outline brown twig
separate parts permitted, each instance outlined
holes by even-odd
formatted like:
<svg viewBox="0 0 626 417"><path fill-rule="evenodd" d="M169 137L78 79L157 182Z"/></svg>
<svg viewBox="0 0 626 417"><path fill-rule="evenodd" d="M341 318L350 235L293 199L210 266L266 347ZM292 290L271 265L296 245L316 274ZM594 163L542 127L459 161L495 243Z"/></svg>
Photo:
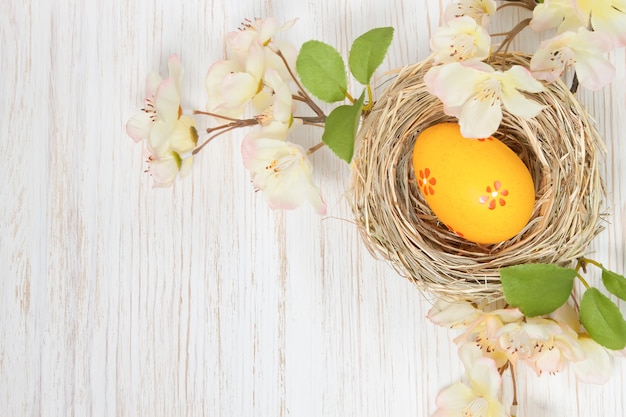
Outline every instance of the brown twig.
<svg viewBox="0 0 626 417"><path fill-rule="evenodd" d="M491 55L493 56L498 55L502 50L507 51L509 46L517 35L525 28L526 28L532 19L527 18L522 20L512 29L508 33L506 37L496 51Z"/></svg>
<svg viewBox="0 0 626 417"><path fill-rule="evenodd" d="M511 408L511 417L515 417L516 412L518 404L517 397L517 387L515 371L515 367L512 363L510 367L512 384L513 394L513 398Z"/></svg>
<svg viewBox="0 0 626 417"><path fill-rule="evenodd" d="M320 142L307 150L307 155L311 155L312 154L318 150L325 146L326 145L322 142Z"/></svg>
<svg viewBox="0 0 626 417"><path fill-rule="evenodd" d="M509 1L497 7L497 11L501 10L508 7L518 7L526 9L530 11L533 11L536 5L535 1L533 0L523 0L521 1Z"/></svg>
<svg viewBox="0 0 626 417"><path fill-rule="evenodd" d="M276 50L275 52L283 62L287 70L299 89L298 94L300 95L295 97L301 97L303 102L304 102L315 112L317 116L325 116L325 114L321 108L312 100L293 72L291 68L286 59L280 50Z"/></svg>

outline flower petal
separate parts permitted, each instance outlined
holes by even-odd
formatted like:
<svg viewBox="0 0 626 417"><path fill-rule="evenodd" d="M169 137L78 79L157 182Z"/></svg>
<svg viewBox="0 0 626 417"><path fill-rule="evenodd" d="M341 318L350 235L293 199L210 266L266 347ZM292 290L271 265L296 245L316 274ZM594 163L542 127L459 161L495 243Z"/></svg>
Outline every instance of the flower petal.
<svg viewBox="0 0 626 417"><path fill-rule="evenodd" d="M590 55L585 59L578 60L575 65L575 69L581 85L590 90L597 90L603 87L609 83L614 79L616 71L615 67L605 57L594 55Z"/></svg>
<svg viewBox="0 0 626 417"><path fill-rule="evenodd" d="M459 123L462 135L467 138L485 138L490 136L498 129L502 119L502 113L501 104L499 99L492 100L473 98L464 105L459 119Z"/></svg>
<svg viewBox="0 0 626 417"><path fill-rule="evenodd" d="M474 392L479 396L485 398L497 398L501 383L501 378L496 365L495 361L489 358L483 357L476 360L468 373L470 384Z"/></svg>
<svg viewBox="0 0 626 417"><path fill-rule="evenodd" d="M159 86L156 92L155 99L155 108L159 118L169 122L177 120L179 117L181 97L178 88L176 84L176 80L172 78L167 78Z"/></svg>
<svg viewBox="0 0 626 417"><path fill-rule="evenodd" d="M611 48L622 46L626 45L626 32L623 27L626 27L626 0L620 0L602 1L594 0L572 0L575 11L583 25L586 27L590 24L594 31L605 33L611 37L612 43Z"/></svg>
<svg viewBox="0 0 626 417"><path fill-rule="evenodd" d="M510 85L517 89L533 93L536 93L546 91L545 86L534 78L529 70L519 65L514 65L508 70L504 72L502 76L503 80L503 85L506 86Z"/></svg>
<svg viewBox="0 0 626 417"><path fill-rule="evenodd" d="M454 327L460 325L466 325L479 315L480 311L475 308L468 302L449 302L439 298L434 305L429 311L427 317L432 322L440 326L447 326Z"/></svg>
<svg viewBox="0 0 626 417"><path fill-rule="evenodd" d="M588 337L581 336L578 341L586 355L586 359L579 361L572 362L572 367L578 379L584 383L603 384L608 381L611 375L612 367L612 359L608 351L592 339Z"/></svg>
<svg viewBox="0 0 626 417"><path fill-rule="evenodd" d="M582 327L580 323L578 314L576 310L569 303L565 303L551 314L550 317L557 322L567 326L571 329L576 332L580 331Z"/></svg>
<svg viewBox="0 0 626 417"><path fill-rule="evenodd" d="M434 59L436 62L445 63L460 61L466 61L470 59L484 59L489 55L491 39L489 35L485 29L469 16L463 16L449 21L447 26L438 28L435 33L431 38L431 49L435 52Z"/></svg>
<svg viewBox="0 0 626 417"><path fill-rule="evenodd" d="M244 72L240 72L226 75L223 80L221 94L224 105L231 108L238 107L248 102L254 97L259 89L259 80L254 78L252 75Z"/></svg>
<svg viewBox="0 0 626 417"><path fill-rule="evenodd" d="M260 80L263 76L265 72L266 65L265 60L265 52L263 48L255 43L253 43L248 50L248 54L245 65L245 71L249 74L253 76L256 80Z"/></svg>
<svg viewBox="0 0 626 417"><path fill-rule="evenodd" d="M461 345L458 350L459 357L465 367L467 374L469 371L477 360L483 357L483 352L476 344L471 342L468 342Z"/></svg>
<svg viewBox="0 0 626 417"><path fill-rule="evenodd" d="M152 127L153 121L150 114L144 111L140 111L127 121L126 128L127 134L136 142L138 142L149 137L150 131Z"/></svg>
<svg viewBox="0 0 626 417"><path fill-rule="evenodd" d="M537 4L533 10L533 17L529 25L534 31L541 32L552 29L557 28L558 33L570 30L575 30L583 24L573 9L571 0L552 0Z"/></svg>
<svg viewBox="0 0 626 417"><path fill-rule="evenodd" d="M553 82L560 78L564 71L567 64L574 59L573 52L563 44L554 41L565 36L569 36L570 31L558 37L548 41L542 42L531 58L530 64L530 68L534 77L539 80L543 80L549 82Z"/></svg>
<svg viewBox="0 0 626 417"><path fill-rule="evenodd" d="M182 79L184 72L181 62L177 55L172 55L168 60L168 74L169 72L168 78L172 78L175 80L175 84L179 92L181 87Z"/></svg>
<svg viewBox="0 0 626 417"><path fill-rule="evenodd" d="M258 34L258 39L260 44L264 44L270 40L278 30L278 25L277 21L275 17L269 17L264 19L260 22Z"/></svg>
<svg viewBox="0 0 626 417"><path fill-rule="evenodd" d="M440 410L445 410L450 412L450 414L440 414L445 416L449 415L454 416L458 416L466 405L470 403L475 397L475 395L471 388L461 382L457 382L441 390L436 399L436 403Z"/></svg>
<svg viewBox="0 0 626 417"><path fill-rule="evenodd" d="M603 54L610 50L611 40L607 35L601 32L593 32L581 27L573 39L570 46L576 58L575 69L581 85L591 90L596 90L601 88L612 81L615 75L615 68Z"/></svg>
<svg viewBox="0 0 626 417"><path fill-rule="evenodd" d="M180 168L179 175L181 177L187 176L190 173L193 162L193 155L182 160Z"/></svg>
<svg viewBox="0 0 626 417"><path fill-rule="evenodd" d="M478 81L480 77L479 71L456 62L433 67L426 73L424 80L429 92L439 97L446 106L454 107L463 105L474 93L474 86Z"/></svg>
<svg viewBox="0 0 626 417"><path fill-rule="evenodd" d="M193 150L196 147L198 139L198 134L195 125L195 120L188 116L182 116L178 121L169 138L169 147L173 150L182 155Z"/></svg>
<svg viewBox="0 0 626 417"><path fill-rule="evenodd" d="M449 21L460 16L469 16L475 19L480 24L486 27L489 23L489 16L494 14L496 12L497 6L494 0L459 0L459 1L451 3L447 6L444 12L444 20Z"/></svg>
<svg viewBox="0 0 626 417"><path fill-rule="evenodd" d="M223 61L219 61L213 64L208 70L205 83L208 97L207 106L207 110L212 112L220 106L223 105L222 88L222 83L226 75L233 73L240 72L242 71L242 67L234 61L230 60Z"/></svg>
<svg viewBox="0 0 626 417"><path fill-rule="evenodd" d="M159 85L162 81L162 77L158 73L154 72L150 72L146 77L145 88L145 96L146 100L152 100L156 94L156 91Z"/></svg>
<svg viewBox="0 0 626 417"><path fill-rule="evenodd" d="M326 206L321 197L319 189L313 184L311 176L313 167L306 155L306 151L298 145L279 140L260 137L256 134L249 134L242 143L242 157L245 165L251 172L252 182L257 189L261 190L269 206L278 209L294 209L299 207L306 199L312 204L318 213L322 214L326 213Z"/></svg>
<svg viewBox="0 0 626 417"><path fill-rule="evenodd" d="M181 158L175 152L170 152L160 157L155 155L149 156L149 165L148 169L153 179L153 187L156 188L168 187L174 182L181 166Z"/></svg>
<svg viewBox="0 0 626 417"><path fill-rule="evenodd" d="M169 152L170 143L169 143L172 133L176 126L176 120L167 120L159 119L154 122L148 138L148 144L151 150L157 155L162 156L167 152Z"/></svg>
<svg viewBox="0 0 626 417"><path fill-rule="evenodd" d="M510 113L520 117L528 119L537 116L545 107L537 102L527 98L514 88L503 88L502 93L502 102L505 107Z"/></svg>

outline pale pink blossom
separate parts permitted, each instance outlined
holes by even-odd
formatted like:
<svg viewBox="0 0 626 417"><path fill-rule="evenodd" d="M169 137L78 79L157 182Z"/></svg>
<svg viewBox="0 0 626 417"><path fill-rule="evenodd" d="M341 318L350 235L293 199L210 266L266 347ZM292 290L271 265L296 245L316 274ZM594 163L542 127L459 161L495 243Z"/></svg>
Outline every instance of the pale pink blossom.
<svg viewBox="0 0 626 417"><path fill-rule="evenodd" d="M443 327L456 328L466 328L480 316L483 314L483 311L476 308L470 303L466 301L449 301L442 299L438 299L428 313L427 318L435 324Z"/></svg>
<svg viewBox="0 0 626 417"><path fill-rule="evenodd" d="M496 12L497 6L494 0L461 0L452 3L447 6L444 12L444 19L447 21L463 16L467 16L471 17L481 25L486 26L489 24L490 16Z"/></svg>
<svg viewBox="0 0 626 417"><path fill-rule="evenodd" d="M483 357L480 351L474 345L463 345L458 351L466 370L467 382L457 382L442 390L436 398L437 410L433 417L451 417L470 416L493 417L503 417L507 415L503 406L498 399L501 385L501 378L495 362L489 358Z"/></svg>
<svg viewBox="0 0 626 417"><path fill-rule="evenodd" d="M149 73L146 82L146 91L144 108L128 121L126 127L128 133L136 142L145 141L145 152L148 164L148 171L153 178L155 187L163 187L171 184L179 172L184 175L188 172L192 162L191 153L197 144L198 138L195 121L192 117L183 115L181 104L181 79L184 71L177 56L173 55L168 61L169 77L163 80L157 73Z"/></svg>
<svg viewBox="0 0 626 417"><path fill-rule="evenodd" d="M602 32L610 37L611 43L609 49L626 45L626 0L571 0L573 4L573 8L584 26L598 32Z"/></svg>
<svg viewBox="0 0 626 417"><path fill-rule="evenodd" d="M533 317L514 323L510 323L502 327L498 333L499 345L505 350L510 361L514 363L520 360L531 366L538 375L546 373L552 374L562 371L569 362L582 360L585 356L579 343L576 332L566 325L547 318Z"/></svg>
<svg viewBox="0 0 626 417"><path fill-rule="evenodd" d="M269 71L274 71L285 83L291 76L285 63L278 53L282 54L287 64L293 70L297 52L291 44L272 39L275 33L286 30L292 27L296 20L292 20L280 28L274 18L263 19L249 20L245 22L241 30L229 33L227 39L229 58L215 63L208 70L206 80L206 89L208 94L207 108L209 112L232 118L238 118L243 114L247 106L251 101L257 111L262 112L271 104L271 97L274 91L269 87L266 79Z"/></svg>
<svg viewBox="0 0 626 417"><path fill-rule="evenodd" d="M431 48L434 52L434 60L438 63L448 63L458 61L466 61L472 59L482 60L488 57L490 50L491 39L487 31L472 18L468 15L449 20L446 26L439 27L431 38L430 44Z"/></svg>
<svg viewBox="0 0 626 417"><path fill-rule="evenodd" d="M265 57L262 47L254 43L249 47L247 58L243 64L233 60L218 61L209 68L206 79L206 87L208 95L207 111L234 118L241 117L248 103L264 90L263 77L265 73Z"/></svg>
<svg viewBox="0 0 626 417"><path fill-rule="evenodd" d="M156 188L168 187L172 184L178 175L182 177L187 175L191 168L193 160L193 156L188 156L183 159L176 151L166 151L159 155L146 148L146 156L148 167L146 171L149 172L153 180L153 186Z"/></svg>
<svg viewBox="0 0 626 417"><path fill-rule="evenodd" d="M287 31L295 25L297 19L292 19L280 27L275 17L269 17L265 19L253 19L255 20L246 19L242 24L239 30L231 32L226 35L226 40L233 58L237 60L240 59L244 60L251 44L255 43L261 46L267 46L276 41L273 37L278 33Z"/></svg>
<svg viewBox="0 0 626 417"><path fill-rule="evenodd" d="M584 359L572 363L572 368L578 380L585 383L602 384L606 383L610 378L612 371L613 359L612 361L613 352L608 350L596 342L587 335L580 335L578 341L585 355Z"/></svg>
<svg viewBox="0 0 626 417"><path fill-rule="evenodd" d="M278 209L294 209L302 205L305 201L309 202L319 214L326 214L326 205L317 186L313 183L312 178L313 167L308 157L306 150L300 146L283 140L264 137L257 134L249 134L242 142L242 153L244 165L251 173L251 178L255 189L262 191L266 201L271 208Z"/></svg>
<svg viewBox="0 0 626 417"><path fill-rule="evenodd" d="M556 28L559 34L565 31L576 30L583 25L576 12L573 7L572 0L546 0L542 3L537 4L533 10L533 17L529 25L534 31L541 32Z"/></svg>
<svg viewBox="0 0 626 417"><path fill-rule="evenodd" d="M585 383L602 384L608 381L612 373L613 357L623 355L626 351L615 351L609 350L595 342L589 335L585 333L580 322L579 315L576 309L567 303L550 315L552 319L568 327L578 333L578 343L583 352L584 357L572 362L571 366L578 380Z"/></svg>
<svg viewBox="0 0 626 417"><path fill-rule="evenodd" d="M536 116L545 106L524 96L520 91L535 93L545 91L545 87L531 75L530 71L518 64L505 71L497 71L485 63L472 61L463 64L456 62L433 67L427 72L424 78L428 90L443 102L445 114L458 117L462 135L468 138L483 138L491 136L498 128L502 119L502 105L513 115L528 119Z"/></svg>
<svg viewBox="0 0 626 417"><path fill-rule="evenodd" d="M508 359L505 350L500 347L498 338L500 329L507 324L518 322L524 317L520 310L516 308L500 309L486 312L465 301L450 302L439 300L428 313L428 317L433 323L443 326L459 329L462 333L453 340L458 344L473 344L480 348L484 355L494 360L498 366L503 366Z"/></svg>
<svg viewBox="0 0 626 417"><path fill-rule="evenodd" d="M289 132L295 127L302 124L302 120L298 118L294 119L293 114L295 107L292 92L288 84L284 82L277 72L269 68L266 72L266 83L273 93L271 97L271 104L266 107L265 111L261 114L255 117L261 126L262 135L267 138L285 140Z"/></svg>
<svg viewBox="0 0 626 417"><path fill-rule="evenodd" d="M513 308L507 309L500 309L488 312L484 312L480 315L466 328L464 332L454 339L454 342L458 344L467 343L472 343L479 347L484 356L488 357L495 361L498 367L502 366L508 361L508 357L505 351L500 345L498 336L500 331L505 324L519 322L523 316L519 309Z"/></svg>
<svg viewBox="0 0 626 417"><path fill-rule="evenodd" d="M265 61L268 67L276 70L283 79L289 79L289 74L284 64L276 52L280 51L293 70L298 51L292 43L273 38L276 34L287 31L293 27L298 19L293 19L280 26L275 17L269 17L264 19L245 20L239 30L231 32L226 35L226 40L231 58L242 65L246 61L251 44L255 44L263 48L265 56Z"/></svg>
<svg viewBox="0 0 626 417"><path fill-rule="evenodd" d="M154 123L160 120L177 120L180 112L180 86L182 79L183 69L179 59L176 55L172 55L168 60L168 67L169 75L165 82L158 73L152 72L146 77L145 88L144 107L127 122L126 129L130 137L137 142L149 138L152 127Z"/></svg>
<svg viewBox="0 0 626 417"><path fill-rule="evenodd" d="M611 42L607 35L600 32L592 32L582 27L576 32L567 31L541 43L539 48L532 57L530 67L535 78L549 82L559 79L565 70L570 67L574 67L580 84L591 90L596 90L611 82L615 74L615 68L604 55L610 48Z"/></svg>

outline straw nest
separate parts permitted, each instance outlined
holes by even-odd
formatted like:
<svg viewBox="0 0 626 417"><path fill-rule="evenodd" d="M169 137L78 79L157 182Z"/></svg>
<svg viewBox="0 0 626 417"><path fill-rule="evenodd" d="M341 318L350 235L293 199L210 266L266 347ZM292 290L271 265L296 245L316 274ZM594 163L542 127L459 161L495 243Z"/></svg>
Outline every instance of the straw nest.
<svg viewBox="0 0 626 417"><path fill-rule="evenodd" d="M416 138L421 131L434 124L456 120L444 114L441 102L427 91L422 78L432 64L426 61L399 70L391 83L364 120L357 143L350 184L351 203L355 219L368 249L388 260L400 274L410 279L420 288L445 299L466 299L478 302L489 302L502 298L499 268L526 263L553 263L569 267L576 258L583 256L588 245L601 229L604 188L599 172L599 163L604 151L604 145L590 117L562 82L547 84L548 92L529 95L547 106L534 120L524 120L505 111L499 131L494 135L517 153L529 169L535 183L536 199L534 211L530 222L517 236L499 244L489 245L474 244L459 237L442 224L431 211L419 191L412 165L412 151ZM528 57L514 54L500 54L489 62L498 69L505 70L513 64L528 66Z"/></svg>

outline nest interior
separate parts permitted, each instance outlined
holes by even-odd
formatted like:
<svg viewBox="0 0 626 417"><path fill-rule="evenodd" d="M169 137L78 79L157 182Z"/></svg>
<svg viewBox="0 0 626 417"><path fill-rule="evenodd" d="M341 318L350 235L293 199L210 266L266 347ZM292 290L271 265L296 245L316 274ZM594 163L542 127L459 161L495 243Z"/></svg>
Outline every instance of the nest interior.
<svg viewBox="0 0 626 417"><path fill-rule="evenodd" d="M412 152L415 140L421 131L434 124L457 120L444 114L441 102L427 91L423 78L432 62L423 62L402 68L363 121L353 162L350 189L352 210L364 241L370 251L388 260L400 274L410 279L421 289L443 298L452 300L465 299L480 303L495 301L502 298L499 269L507 266L528 263L553 263L568 267L577 258L583 256L588 245L601 229L604 189L598 166L605 147L590 117L562 82L550 83L546 92L527 95L532 99L544 104L545 108L535 119L528 120L514 116L503 109L503 120L495 136L509 146L524 162L533 176L536 198L533 214L527 226L515 237L495 245L480 245L462 239L440 222L431 211L419 191L412 165ZM491 65L502 71L516 64L528 67L528 57L514 54L502 54L492 58Z"/></svg>

